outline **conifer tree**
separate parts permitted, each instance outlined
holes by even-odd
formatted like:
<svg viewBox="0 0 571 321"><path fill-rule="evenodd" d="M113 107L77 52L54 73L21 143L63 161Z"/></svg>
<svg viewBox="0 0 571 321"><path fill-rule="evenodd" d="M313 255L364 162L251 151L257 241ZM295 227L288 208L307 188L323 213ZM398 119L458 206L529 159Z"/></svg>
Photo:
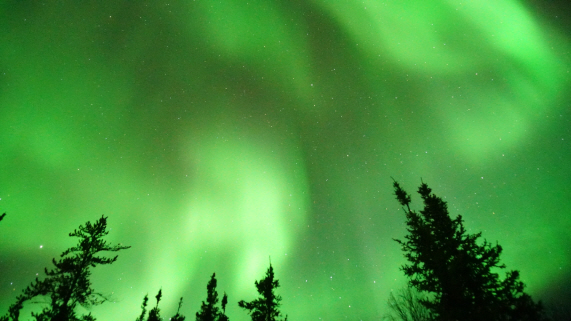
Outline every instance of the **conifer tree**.
<svg viewBox="0 0 571 321"><path fill-rule="evenodd" d="M223 311L222 313L217 305L219 300L217 290L216 292L217 281L215 277L215 273L213 273L210 280L207 285L207 297L206 302L202 301L202 303L200 311L196 313L196 321L211 321L226 320L227 318L225 314L225 306L227 302L227 297L225 293L222 301Z"/></svg>
<svg viewBox="0 0 571 321"><path fill-rule="evenodd" d="M519 279L519 271L509 271L502 280L496 270L506 268L500 263L501 245L492 245L484 240L480 245L477 241L482 233L468 234L464 226L462 217L450 218L446 202L433 194L427 184L422 183L418 191L424 203L424 209L418 213L410 208L411 198L395 180L393 185L396 197L406 213L407 234L404 241L395 239L401 246L409 263L401 268L409 279L409 283L418 290L431 295L431 299L425 299L421 302L432 312L432 316L435 320L452 321L457 320L474 321L485 320L489 321L502 320L543 320L541 304L534 303L529 295L523 292L524 284Z"/></svg>
<svg viewBox="0 0 571 321"><path fill-rule="evenodd" d="M155 297L156 301L156 305L150 310L146 321L157 321L161 320L159 305L162 298L162 289L160 289L158 293ZM135 321L145 321L145 316L147 311L146 309L148 302L148 295L145 295L143 302L141 306L141 313ZM177 312L174 316L168 320L175 321L184 321L186 317L180 314L180 309L182 305L183 298L181 297L179 301Z"/></svg>
<svg viewBox="0 0 571 321"><path fill-rule="evenodd" d="M156 296L155 295L156 300L156 304L154 308L153 308L149 311L149 315L147 321L160 321L161 319L160 314L160 310L158 307L159 304L162 297L162 290L161 288Z"/></svg>
<svg viewBox="0 0 571 321"><path fill-rule="evenodd" d="M142 309L141 315L135 320L138 321L144 321L144 318L146 314L146 309L148 302L148 294L143 298L143 302L141 306L141 311Z"/></svg>
<svg viewBox="0 0 571 321"><path fill-rule="evenodd" d="M45 269L46 278L42 280L37 279L16 298L16 302L9 307L9 318L14 321L18 320L20 311L26 301L36 297L41 296L48 300L48 306L38 313L32 312L32 316L37 320L63 321L90 320L96 320L89 314L78 317L75 312L75 308L79 305L87 308L91 306L101 304L107 300L104 296L96 292L90 285L91 268L100 265L111 264L117 260L117 256L110 258L97 255L104 251L116 252L131 247L118 245L110 246L103 238L108 234L107 227L107 217L103 216L94 224L88 221L84 226L80 225L78 229L74 230L69 236L79 238L79 244L61 253L61 259L52 261L55 267L51 270Z"/></svg>
<svg viewBox="0 0 571 321"><path fill-rule="evenodd" d="M222 313L219 318L219 321L228 321L229 319L225 313L225 309L228 302L227 294L225 293L224 292L223 298L221 303L222 307Z"/></svg>
<svg viewBox="0 0 571 321"><path fill-rule="evenodd" d="M271 263L266 273L265 278L260 281L255 281L256 288L261 297L250 302L247 302L243 300L239 301L238 305L243 308L249 311L252 321L278 321L278 318L281 314L279 310L281 298L281 296L274 293L274 290L279 287L279 281L274 279L274 272ZM287 315L284 320L287 321Z"/></svg>

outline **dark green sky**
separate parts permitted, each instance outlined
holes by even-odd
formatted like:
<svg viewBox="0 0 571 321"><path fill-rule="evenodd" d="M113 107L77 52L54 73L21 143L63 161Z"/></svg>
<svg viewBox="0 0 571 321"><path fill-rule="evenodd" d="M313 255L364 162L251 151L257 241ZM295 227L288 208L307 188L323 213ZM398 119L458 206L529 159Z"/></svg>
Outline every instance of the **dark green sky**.
<svg viewBox="0 0 571 321"><path fill-rule="evenodd" d="M163 289L165 314L174 315L179 296L184 296L183 314L192 319L206 293L205 286L212 272L216 272L219 288L229 294L229 317L235 321L249 319L235 302L255 298L254 281L262 277L270 255L284 296L282 310L293 320L372 320L385 313L389 293L406 285L399 267L405 260L393 239L405 235L404 216L392 194L391 175L413 193L422 179L448 202L452 215L462 214L467 228L504 247L503 261L511 269L519 269L530 293L537 298L547 298L570 292L571 164L570 54L568 8L540 7L512 0L476 1L232 1L211 1L95 1L70 2L0 1L0 211L9 213L0 225L0 311L5 311L17 294L74 241L66 235L79 225L108 214L111 241L131 245L112 266L94 270L94 286L115 300L92 310L100 320L136 319L143 296Z"/></svg>

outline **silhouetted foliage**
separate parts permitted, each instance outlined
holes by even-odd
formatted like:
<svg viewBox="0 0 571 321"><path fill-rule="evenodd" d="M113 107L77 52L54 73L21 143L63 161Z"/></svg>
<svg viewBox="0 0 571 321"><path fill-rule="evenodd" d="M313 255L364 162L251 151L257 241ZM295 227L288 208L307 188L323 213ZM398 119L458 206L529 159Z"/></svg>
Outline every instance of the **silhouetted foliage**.
<svg viewBox="0 0 571 321"><path fill-rule="evenodd" d="M136 320L137 321L144 321L144 318L146 314L146 309L148 302L148 293L143 299L143 304L142 302L141 309L142 311L140 315Z"/></svg>
<svg viewBox="0 0 571 321"><path fill-rule="evenodd" d="M228 302L227 295L228 294L224 293L223 298L221 303L222 307L222 313L220 316L219 321L228 321L229 319L226 315L225 313L225 309Z"/></svg>
<svg viewBox="0 0 571 321"><path fill-rule="evenodd" d="M155 297L156 301L155 305L149 312L146 321L157 321L161 320L159 305L162 298L162 290L161 288ZM135 321L145 321L145 316L147 311L146 309L148 302L148 294L143 298L143 302L141 306L141 313ZM176 315L170 318L169 320L174 321L184 321L186 317L180 314L180 309L182 305L183 298L181 297L179 301L178 307Z"/></svg>
<svg viewBox="0 0 571 321"><path fill-rule="evenodd" d="M174 316L170 318L170 321L184 321L186 317L180 314L180 309L182 305L183 300L182 296L179 301L177 312Z"/></svg>
<svg viewBox="0 0 571 321"><path fill-rule="evenodd" d="M238 305L243 308L248 310L253 321L276 321L280 315L279 307L280 307L281 296L275 294L274 290L279 287L279 281L274 279L274 272L271 263L266 273L265 278L260 281L255 281L255 283L258 293L262 296L257 299L250 302L247 302L243 300L239 301ZM287 321L287 315L284 319Z"/></svg>
<svg viewBox="0 0 571 321"><path fill-rule="evenodd" d="M6 215L6 213L2 213L4 214L0 215L0 220L1 222Z"/></svg>
<svg viewBox="0 0 571 321"><path fill-rule="evenodd" d="M418 191L424 203L424 209L418 213L410 209L411 198L395 180L394 185L396 198L404 208L408 234L405 241L396 240L401 246L409 263L401 268L409 279L409 283L418 290L434 296L420 301L431 311L435 320L489 320L543 320L541 304L534 303L530 296L523 292L524 284L519 279L519 271L508 271L503 281L492 269L506 267L498 263L502 248L498 244L492 245L484 240L482 244L476 243L481 234L467 234L461 215L451 220L445 201L431 193L431 189L423 182Z"/></svg>
<svg viewBox="0 0 571 321"><path fill-rule="evenodd" d="M18 320L20 311L25 302L35 297L41 296L48 299L48 306L39 313L32 312L32 316L37 320L64 321L87 320L96 320L91 314L84 315L80 317L76 316L75 309L78 304L86 308L103 303L107 299L102 295L95 292L90 281L91 272L90 268L113 263L117 260L117 256L109 258L96 255L100 252L109 251L114 252L130 248L129 246L109 245L103 238L108 234L107 227L107 218L103 216L94 224L88 221L85 226L81 225L68 236L79 238L79 244L63 252L59 260L52 259L55 268L50 270L45 269L46 277L43 281L37 278L16 298L16 302L10 306L8 315L11 320Z"/></svg>
<svg viewBox="0 0 571 321"><path fill-rule="evenodd" d="M160 310L158 307L159 304L162 297L162 290L161 288L156 296L155 295L156 301L156 305L149 311L149 315L147 321L159 321L161 320L160 315Z"/></svg>
<svg viewBox="0 0 571 321"><path fill-rule="evenodd" d="M430 310L421 302L424 297L414 288L409 286L401 290L395 295L392 291L389 296L388 303L391 313L383 319L390 321L427 321L432 319L430 315Z"/></svg>
<svg viewBox="0 0 571 321"><path fill-rule="evenodd" d="M208 321L229 320L225 314L225 307L227 303L227 297L225 292L222 301L222 311L217 305L219 300L217 290L216 292L217 281L215 277L215 273L213 273L210 280L207 285L207 297L206 302L202 301L202 303L200 311L196 313L196 321Z"/></svg>
<svg viewBox="0 0 571 321"><path fill-rule="evenodd" d="M228 300L227 298L227 294L225 293L224 292L223 298L221 303L222 305L222 311L219 315L218 321L224 321L229 320L228 316L225 313L225 308L227 304Z"/></svg>

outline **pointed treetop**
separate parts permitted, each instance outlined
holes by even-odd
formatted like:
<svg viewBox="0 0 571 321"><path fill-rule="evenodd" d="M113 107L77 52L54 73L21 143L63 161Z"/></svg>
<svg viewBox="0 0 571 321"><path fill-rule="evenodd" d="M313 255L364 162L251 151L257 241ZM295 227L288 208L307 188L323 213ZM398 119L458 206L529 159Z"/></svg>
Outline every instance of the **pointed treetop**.
<svg viewBox="0 0 571 321"><path fill-rule="evenodd" d="M115 252L130 248L129 246L113 245L108 244L104 238L108 233L107 226L107 217L103 216L93 224L89 221L68 235L79 238L78 244L64 251L58 260L53 259L54 268L45 270L46 276L42 281L38 278L23 290L22 294L17 297L16 302L8 308L11 319L17 320L24 303L38 296L44 297L50 307L45 309L38 313L32 312L32 316L38 320L78 320L75 310L78 305L86 308L106 302L107 298L93 289L91 282L91 268L101 265L111 264L117 260L117 256L113 257L97 256L102 252L110 251ZM81 316L83 320L93 319L91 314Z"/></svg>
<svg viewBox="0 0 571 321"><path fill-rule="evenodd" d="M274 278L273 266L270 264L266 272L266 277L259 281L255 281L255 285L260 297L250 302L242 300L238 302L239 306L249 311L249 313L253 321L277 321L279 316L281 315L279 308L281 304L280 301L282 300L281 296L274 293L274 290L279 287L279 281Z"/></svg>
<svg viewBox="0 0 571 321"><path fill-rule="evenodd" d="M393 180L393 186L395 190L395 194L393 195L396 195L397 199L402 206L406 206L410 213L410 209L409 205L411 202L411 197L407 192L402 189L398 182L391 177Z"/></svg>

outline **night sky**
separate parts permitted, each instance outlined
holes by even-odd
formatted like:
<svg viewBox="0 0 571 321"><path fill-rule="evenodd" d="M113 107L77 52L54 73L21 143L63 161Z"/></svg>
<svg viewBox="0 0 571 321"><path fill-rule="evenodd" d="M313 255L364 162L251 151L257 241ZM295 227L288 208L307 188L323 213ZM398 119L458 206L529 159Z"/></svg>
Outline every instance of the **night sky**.
<svg viewBox="0 0 571 321"><path fill-rule="evenodd" d="M556 301L568 298L571 291L571 173L570 10L551 1L548 6L512 0L449 1L276 1L190 1L3 1L0 5L0 213L8 213L0 225L0 314L4 314L14 299L58 255L77 241L66 235L85 222L108 216L109 242L130 245L112 265L93 269L94 288L113 299L91 311L100 320L136 319L145 293L152 297L163 287L162 316L174 316L179 297L185 297L181 312L192 320L206 294L206 283L216 271L219 291L229 294L229 319L239 321L250 319L236 302L256 298L254 281L262 278L271 258L283 298L282 310L292 320L374 320L386 313L388 294L407 285L399 266L406 262L395 239L405 236L405 215L393 195L391 175L412 195L415 209L422 207L415 191L422 180L447 201L452 215L462 214L469 233L482 232L485 239L504 248L502 259L509 269L519 269L527 291L536 299Z"/></svg>

